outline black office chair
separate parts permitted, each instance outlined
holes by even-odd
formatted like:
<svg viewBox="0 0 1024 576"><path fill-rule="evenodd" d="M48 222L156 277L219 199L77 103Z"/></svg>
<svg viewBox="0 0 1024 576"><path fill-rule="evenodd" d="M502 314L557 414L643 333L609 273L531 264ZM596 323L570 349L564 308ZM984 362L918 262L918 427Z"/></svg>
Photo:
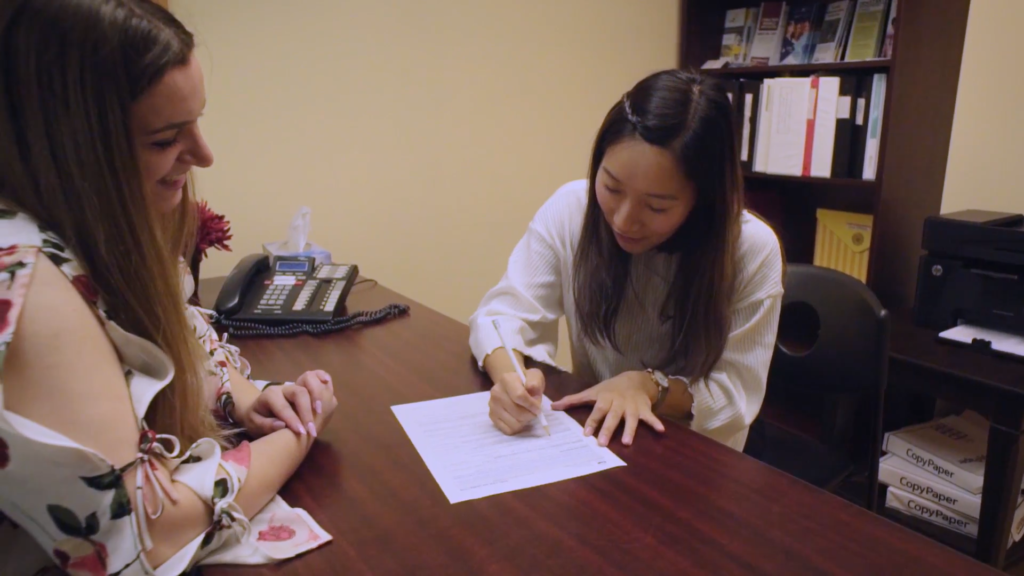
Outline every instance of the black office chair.
<svg viewBox="0 0 1024 576"><path fill-rule="evenodd" d="M813 435L799 432L781 422L770 421L763 410L752 426L745 452L766 463L815 485L833 491L852 473L856 465L849 456L848 443L853 436L856 408L866 399L870 430L868 436L867 509L877 510L878 464L881 453L882 407L887 375L889 331L889 316L872 291L859 280L838 271L804 264L789 264L787 272L778 335L768 379L769 398L781 396L797 397L804 403L818 401L817 430Z"/></svg>

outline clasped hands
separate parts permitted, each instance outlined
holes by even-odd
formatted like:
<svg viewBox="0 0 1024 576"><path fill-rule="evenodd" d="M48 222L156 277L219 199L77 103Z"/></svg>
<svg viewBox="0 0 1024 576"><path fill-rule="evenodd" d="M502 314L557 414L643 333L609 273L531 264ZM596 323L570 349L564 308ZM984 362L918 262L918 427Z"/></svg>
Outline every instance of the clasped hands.
<svg viewBox="0 0 1024 576"><path fill-rule="evenodd" d="M319 429L323 429L338 403L335 394L331 376L323 370L312 370L302 374L290 385L269 385L247 406L236 408L234 418L252 437L257 438L287 427L298 435L310 435L315 438Z"/></svg>
<svg viewBox="0 0 1024 576"><path fill-rule="evenodd" d="M581 405L594 405L593 409L584 426L584 436L596 435L600 446L607 446L614 432L621 422L625 421L622 439L624 445L631 445L639 422L643 421L660 433L664 432L664 426L652 411L652 406L658 395L658 388L647 373L638 371L629 371L604 381L582 392L564 397L551 405L553 410L562 410ZM494 382L489 403L490 417L495 426L504 433L510 435L518 433L540 413L545 383L543 373L535 368L526 371L526 384L525 389L516 372L504 374Z"/></svg>

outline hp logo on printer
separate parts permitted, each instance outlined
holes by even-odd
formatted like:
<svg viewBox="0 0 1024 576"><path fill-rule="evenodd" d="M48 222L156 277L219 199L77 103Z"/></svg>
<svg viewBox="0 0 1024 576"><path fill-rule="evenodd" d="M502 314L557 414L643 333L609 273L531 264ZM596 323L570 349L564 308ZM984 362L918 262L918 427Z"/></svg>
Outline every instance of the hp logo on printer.
<svg viewBox="0 0 1024 576"><path fill-rule="evenodd" d="M941 265L934 265L931 269L932 274L937 277L942 275L943 273L943 269Z"/></svg>

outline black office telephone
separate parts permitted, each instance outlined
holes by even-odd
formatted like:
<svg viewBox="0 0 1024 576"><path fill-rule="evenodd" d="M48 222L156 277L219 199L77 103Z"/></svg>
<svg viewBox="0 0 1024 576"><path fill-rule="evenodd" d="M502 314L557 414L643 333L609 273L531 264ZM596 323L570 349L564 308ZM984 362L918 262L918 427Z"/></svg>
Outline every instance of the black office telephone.
<svg viewBox="0 0 1024 576"><path fill-rule="evenodd" d="M230 273L216 300L213 321L226 329L227 333L234 336L287 336L299 334L322 335L358 326L372 324L409 313L409 306L392 303L375 311L363 311L341 316L351 289L357 283L358 269L357 265L329 264L316 264L313 257L271 257L264 254L253 254L243 258Z"/></svg>
<svg viewBox="0 0 1024 576"><path fill-rule="evenodd" d="M311 323L323 323L333 321L344 308L347 297L358 276L358 267L354 265L332 264L316 264L313 257L270 257L264 254L252 254L242 259L230 273L218 296L214 310L221 317L239 321L257 322L269 325L278 325L296 322Z"/></svg>

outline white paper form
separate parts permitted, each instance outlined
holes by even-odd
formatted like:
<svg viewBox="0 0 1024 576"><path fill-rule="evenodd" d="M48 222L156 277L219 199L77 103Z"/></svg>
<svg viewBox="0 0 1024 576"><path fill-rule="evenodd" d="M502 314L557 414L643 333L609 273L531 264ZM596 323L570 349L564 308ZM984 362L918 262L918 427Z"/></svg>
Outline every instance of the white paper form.
<svg viewBox="0 0 1024 576"><path fill-rule="evenodd" d="M599 447L594 437L584 437L581 425L564 412L546 410L551 436L547 436L536 422L518 435L507 436L497 429L488 417L489 391L392 407L393 412L451 504L460 502L561 481L625 465L610 449ZM551 401L544 397L545 410Z"/></svg>

